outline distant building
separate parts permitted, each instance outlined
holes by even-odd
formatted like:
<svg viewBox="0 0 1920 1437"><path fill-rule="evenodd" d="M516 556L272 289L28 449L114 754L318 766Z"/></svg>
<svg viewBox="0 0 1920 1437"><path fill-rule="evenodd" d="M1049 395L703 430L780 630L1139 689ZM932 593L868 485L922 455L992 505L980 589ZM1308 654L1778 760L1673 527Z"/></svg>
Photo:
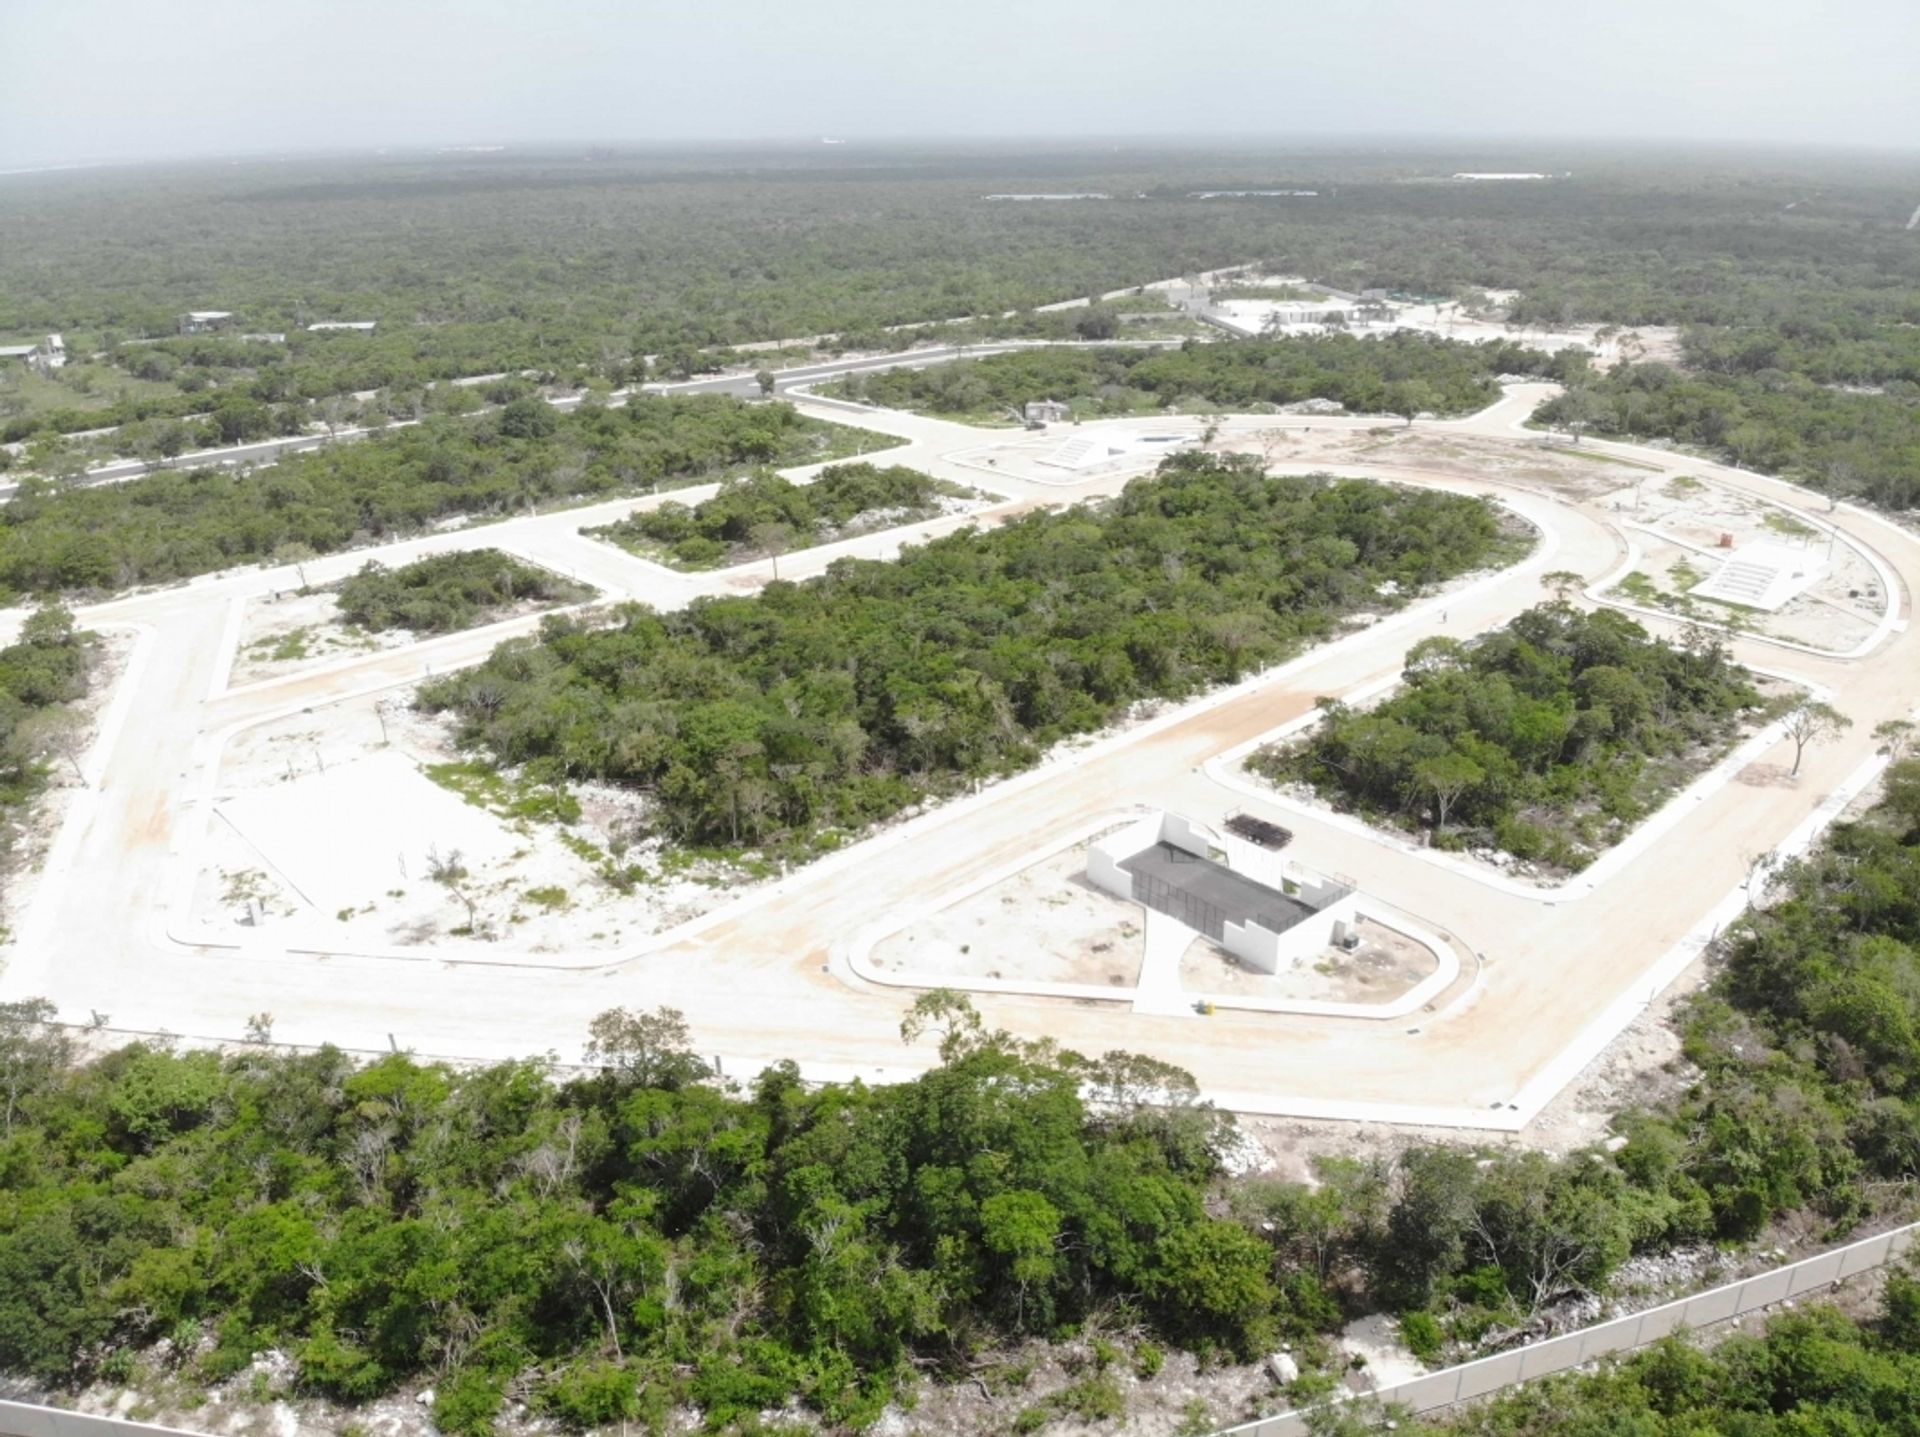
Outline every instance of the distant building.
<svg viewBox="0 0 1920 1437"><path fill-rule="evenodd" d="M0 347L0 361L11 360L18 360L24 362L30 362L39 349L37 345L9 345Z"/></svg>
<svg viewBox="0 0 1920 1437"><path fill-rule="evenodd" d="M241 341L281 344L286 342L287 336L285 332L252 332L242 334L238 336Z"/></svg>
<svg viewBox="0 0 1920 1437"><path fill-rule="evenodd" d="M236 317L231 311L191 311L179 316L177 323L179 334L196 334L224 330L233 324Z"/></svg>
<svg viewBox="0 0 1920 1437"><path fill-rule="evenodd" d="M62 334L49 334L35 350L29 361L44 374L65 366L67 362L67 355Z"/></svg>
<svg viewBox="0 0 1920 1437"><path fill-rule="evenodd" d="M1055 401L1050 400L1028 401L1024 406L1024 419L1030 425L1063 422L1071 418L1071 410L1067 404Z"/></svg>
<svg viewBox="0 0 1920 1437"><path fill-rule="evenodd" d="M1536 172L1456 172L1450 177L1457 181L1505 181L1544 180L1552 177L1547 174Z"/></svg>
<svg viewBox="0 0 1920 1437"><path fill-rule="evenodd" d="M377 321L324 321L307 324L306 328L310 332L323 332L344 331L371 332L375 330Z"/></svg>

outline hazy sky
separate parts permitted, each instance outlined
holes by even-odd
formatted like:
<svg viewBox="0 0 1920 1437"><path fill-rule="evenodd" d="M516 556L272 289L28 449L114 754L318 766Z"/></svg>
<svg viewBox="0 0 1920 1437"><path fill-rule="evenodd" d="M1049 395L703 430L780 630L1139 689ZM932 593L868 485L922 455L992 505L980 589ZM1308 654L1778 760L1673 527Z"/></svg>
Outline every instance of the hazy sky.
<svg viewBox="0 0 1920 1437"><path fill-rule="evenodd" d="M0 61L9 80L0 122L0 168L112 158L492 141L1153 135L1312 138L1341 135L1688 138L1920 148L1920 0L1032 0L172 0L0 0Z"/></svg>

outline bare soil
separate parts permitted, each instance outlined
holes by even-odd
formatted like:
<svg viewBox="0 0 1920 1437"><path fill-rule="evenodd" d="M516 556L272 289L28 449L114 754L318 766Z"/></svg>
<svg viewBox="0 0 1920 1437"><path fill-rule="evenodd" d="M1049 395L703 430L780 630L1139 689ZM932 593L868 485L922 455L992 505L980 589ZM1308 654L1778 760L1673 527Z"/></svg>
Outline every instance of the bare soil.
<svg viewBox="0 0 1920 1437"><path fill-rule="evenodd" d="M1086 844L1079 844L1043 859L1009 879L967 896L881 941L871 956L876 966L900 973L913 972L950 979L988 979L1104 985L1130 990L1136 983L1144 956L1143 917L1138 906L1093 887L1085 880Z"/></svg>
<svg viewBox="0 0 1920 1437"><path fill-rule="evenodd" d="M423 873L399 874L332 911L317 911L275 873L272 855L261 852L216 813L210 820L191 911L195 921L232 936L245 936L248 898L258 899L278 941L351 951L481 944L500 948L501 956L571 963L631 947L636 940L689 920L744 891L736 878L693 863L665 873L657 843L637 842L624 849L619 862L641 864L650 879L623 893L605 877L614 849L642 816L643 799L617 790L575 785L582 815L572 824L502 812L519 793L510 782L471 817L477 823L496 824L507 839L498 858L470 862L472 872L454 888ZM444 721L415 711L405 690L382 696L365 696L244 730L230 742L222 762L218 792L226 798L340 768L390 747L424 767L460 760ZM331 811L322 803L312 817L313 825L336 830L340 844L365 844L372 821L364 814Z"/></svg>
<svg viewBox="0 0 1920 1437"><path fill-rule="evenodd" d="M1385 1003L1401 995L1438 970L1439 959L1427 946L1370 919L1361 918L1356 925L1362 943L1353 953L1328 947L1312 963L1301 963L1272 975L1257 972L1206 938L1196 940L1182 957L1180 983L1187 992L1294 1000Z"/></svg>

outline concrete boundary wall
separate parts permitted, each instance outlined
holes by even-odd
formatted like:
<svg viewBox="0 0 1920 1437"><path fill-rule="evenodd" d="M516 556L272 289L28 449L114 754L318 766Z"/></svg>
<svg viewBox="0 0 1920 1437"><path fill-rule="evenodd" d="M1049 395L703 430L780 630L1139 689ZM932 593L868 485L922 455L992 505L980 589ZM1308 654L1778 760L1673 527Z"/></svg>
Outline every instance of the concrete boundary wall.
<svg viewBox="0 0 1920 1437"><path fill-rule="evenodd" d="M196 1433L118 1418L91 1415L40 1405L0 1400L0 1437L201 1437Z"/></svg>
<svg viewBox="0 0 1920 1437"><path fill-rule="evenodd" d="M1531 1380L1572 1369L1607 1355L1644 1347L1682 1330L1703 1327L1766 1308L1880 1266L1899 1256L1915 1242L1916 1223L1669 1303L1380 1389L1368 1396L1421 1414L1453 1406ZM1295 1410L1219 1430L1213 1437L1300 1437L1308 1431L1306 1410Z"/></svg>

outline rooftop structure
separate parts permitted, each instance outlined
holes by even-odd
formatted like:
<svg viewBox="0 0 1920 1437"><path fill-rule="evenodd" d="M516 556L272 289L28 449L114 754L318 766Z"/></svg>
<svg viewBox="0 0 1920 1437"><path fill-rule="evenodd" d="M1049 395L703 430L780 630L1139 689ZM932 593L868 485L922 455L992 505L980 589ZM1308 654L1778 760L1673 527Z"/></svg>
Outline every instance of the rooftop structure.
<svg viewBox="0 0 1920 1437"><path fill-rule="evenodd" d="M1353 885L1314 872L1278 852L1292 836L1278 826L1248 818L1219 835L1175 814L1153 813L1099 839L1088 848L1087 878L1091 885L1165 915L1215 942L1251 969L1272 974L1345 941L1357 917L1357 895Z"/></svg>
<svg viewBox="0 0 1920 1437"><path fill-rule="evenodd" d="M322 321L308 324L306 327L309 332L352 331L363 332L372 332L376 327L378 321Z"/></svg>
<svg viewBox="0 0 1920 1437"><path fill-rule="evenodd" d="M1071 418L1071 410L1067 404L1049 399L1025 402L1023 413L1025 421L1030 424L1042 424L1065 421Z"/></svg>
<svg viewBox="0 0 1920 1437"><path fill-rule="evenodd" d="M233 312L212 310L188 311L177 319L178 332L182 334L197 334L227 328L233 323L236 317Z"/></svg>
<svg viewBox="0 0 1920 1437"><path fill-rule="evenodd" d="M1552 177L1546 174L1535 172L1457 172L1450 177L1458 181L1499 181L1544 180Z"/></svg>

